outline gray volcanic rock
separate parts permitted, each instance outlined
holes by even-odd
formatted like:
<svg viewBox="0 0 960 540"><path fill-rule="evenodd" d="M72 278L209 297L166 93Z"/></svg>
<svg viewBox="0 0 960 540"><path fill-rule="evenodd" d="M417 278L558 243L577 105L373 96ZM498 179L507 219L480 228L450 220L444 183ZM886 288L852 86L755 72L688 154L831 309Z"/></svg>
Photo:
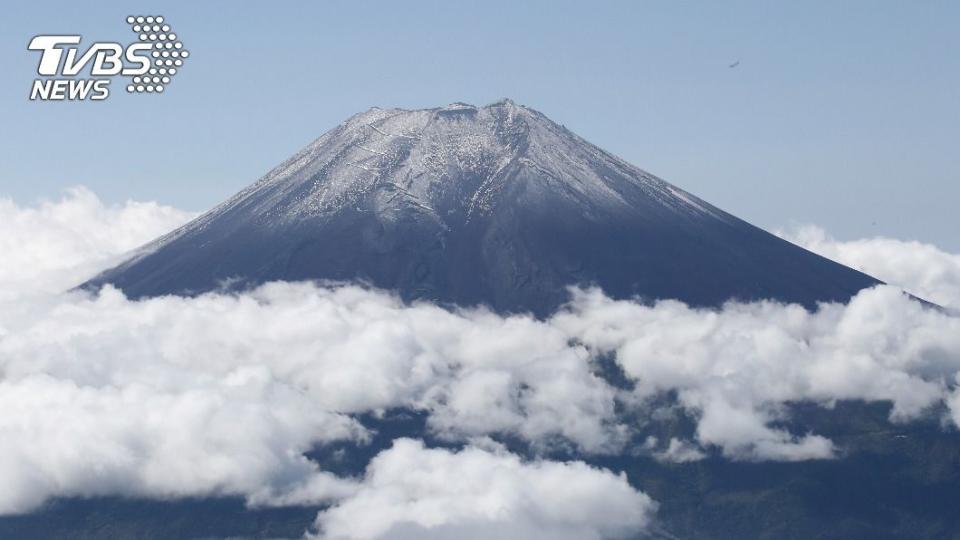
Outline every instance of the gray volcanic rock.
<svg viewBox="0 0 960 540"><path fill-rule="evenodd" d="M131 259L89 281L85 288L112 283L133 297L197 293L222 288L241 288L273 280L359 280L400 293L406 299L420 298L461 305L485 304L500 312L528 311L545 316L567 300L567 285L598 285L611 297L676 298L697 306L715 306L729 299L773 299L813 306L819 301L843 301L877 280L809 252L742 221L592 145L536 111L506 100L481 108L459 103L430 110L369 109L331 130L234 197L190 223L138 250Z"/></svg>

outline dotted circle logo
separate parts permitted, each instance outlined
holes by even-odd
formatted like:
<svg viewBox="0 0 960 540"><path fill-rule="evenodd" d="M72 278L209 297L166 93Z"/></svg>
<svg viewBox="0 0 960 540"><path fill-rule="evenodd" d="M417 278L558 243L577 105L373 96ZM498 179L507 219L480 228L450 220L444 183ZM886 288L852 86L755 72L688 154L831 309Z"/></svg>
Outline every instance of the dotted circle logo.
<svg viewBox="0 0 960 540"><path fill-rule="evenodd" d="M162 93L177 73L178 68L182 67L190 54L163 16L137 16L131 15L125 19L140 41L151 45L151 66L147 73L132 77L126 88L127 92L134 93Z"/></svg>

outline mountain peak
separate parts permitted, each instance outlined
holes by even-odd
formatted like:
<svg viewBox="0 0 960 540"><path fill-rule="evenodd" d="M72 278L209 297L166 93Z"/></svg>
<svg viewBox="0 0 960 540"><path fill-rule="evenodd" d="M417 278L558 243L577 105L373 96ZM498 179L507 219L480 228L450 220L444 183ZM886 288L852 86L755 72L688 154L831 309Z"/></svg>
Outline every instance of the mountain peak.
<svg viewBox="0 0 960 540"><path fill-rule="evenodd" d="M505 99L483 107L458 102L439 108L414 110L370 108L332 129L237 195L177 231L144 247L132 259L92 280L90 285L112 282L134 296L203 292L230 282L242 287L270 280L328 279L365 282L397 291L406 298L425 298L461 304L487 304L498 310L549 313L566 299L568 285L598 285L615 297L677 298L696 305L716 305L731 298L771 298L813 306L817 301L845 299L876 280L791 245L598 148L533 110Z"/></svg>
<svg viewBox="0 0 960 540"><path fill-rule="evenodd" d="M516 102L509 98L504 97L499 100L486 106L489 107L509 108L518 109L526 109L526 107L522 105L517 104Z"/></svg>
<svg viewBox="0 0 960 540"><path fill-rule="evenodd" d="M450 104L443 108L443 110L475 110L478 108L471 104L466 103L462 102L455 102Z"/></svg>
<svg viewBox="0 0 960 540"><path fill-rule="evenodd" d="M442 107L416 109L371 107L365 111L355 114L344 123L349 124L357 119L364 120L393 115L432 115L453 112L471 112L500 110L501 111L510 111L514 114L521 113L532 113L541 118L546 119L545 115L528 107L519 104L508 98L503 98L495 102L479 107L473 104L457 101Z"/></svg>

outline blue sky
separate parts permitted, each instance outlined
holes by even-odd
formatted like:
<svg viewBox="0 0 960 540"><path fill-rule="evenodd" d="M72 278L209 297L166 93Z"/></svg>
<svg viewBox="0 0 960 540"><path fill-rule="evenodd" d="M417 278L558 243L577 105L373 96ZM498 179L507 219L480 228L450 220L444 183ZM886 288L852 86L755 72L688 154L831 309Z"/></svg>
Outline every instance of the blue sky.
<svg viewBox="0 0 960 540"><path fill-rule="evenodd" d="M374 105L420 108L462 101L483 105L505 96L535 108L607 150L765 229L799 223L819 223L840 238L883 235L928 241L955 251L960 249L960 150L960 37L960 4L945 2L409 2L169 2L25 3L7 8L0 29L0 194L24 202L57 195L64 186L85 184L107 200L150 199L194 210L206 209L250 183L292 153L350 115ZM130 41L127 14L163 14L193 55L162 96L127 95L116 80L110 100L97 103L40 103L27 100L39 54L25 50L31 36L41 33L79 33L87 41Z"/></svg>

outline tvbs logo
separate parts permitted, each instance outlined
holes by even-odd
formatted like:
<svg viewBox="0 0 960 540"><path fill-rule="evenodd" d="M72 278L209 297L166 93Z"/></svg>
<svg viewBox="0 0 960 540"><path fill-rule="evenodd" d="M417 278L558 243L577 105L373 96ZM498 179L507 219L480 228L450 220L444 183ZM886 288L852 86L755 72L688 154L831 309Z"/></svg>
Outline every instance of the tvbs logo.
<svg viewBox="0 0 960 540"><path fill-rule="evenodd" d="M29 99L45 101L84 100L100 101L109 97L111 78L119 76L127 78L125 88L128 93L162 93L190 54L162 16L129 16L126 20L139 40L125 46L111 42L94 42L81 53L79 35L37 35L30 42L27 49L41 52L37 72L40 77L33 81ZM88 73L89 77L79 76Z"/></svg>

